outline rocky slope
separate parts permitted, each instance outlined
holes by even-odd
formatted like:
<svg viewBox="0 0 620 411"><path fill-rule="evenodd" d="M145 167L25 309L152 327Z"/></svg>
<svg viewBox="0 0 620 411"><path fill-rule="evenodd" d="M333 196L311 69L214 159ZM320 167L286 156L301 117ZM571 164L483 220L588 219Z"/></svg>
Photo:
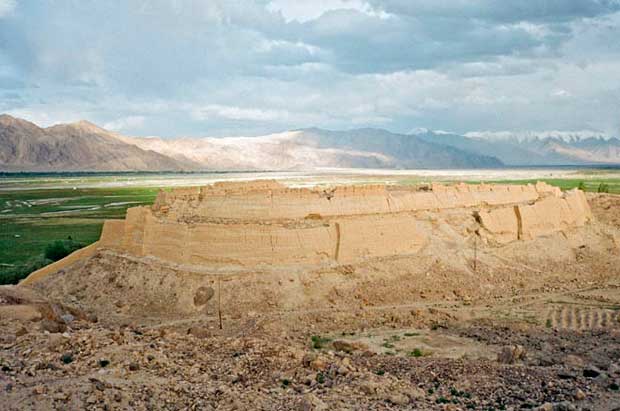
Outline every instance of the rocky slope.
<svg viewBox="0 0 620 411"><path fill-rule="evenodd" d="M45 128L41 128L30 122L4 115L0 117L0 170L12 171L174 171L194 169L198 165L177 160L156 152L142 149L134 145L123 142L116 135L87 122L81 122Z"/></svg>
<svg viewBox="0 0 620 411"><path fill-rule="evenodd" d="M495 157L484 155L439 143L425 141L415 136L398 134L378 129L361 129L346 131L332 131L313 128L292 131L257 137L245 137L178 139L142 138L125 138L124 140L142 148L168 154L180 160L191 160L205 165L213 169L299 169L319 167L370 168L397 168L404 169L427 168L474 168L501 167L503 163Z"/></svg>
<svg viewBox="0 0 620 411"><path fill-rule="evenodd" d="M444 145L424 141L413 136L395 134L382 130L365 129L349 131L329 131L317 129L299 130L257 137L199 138L164 139L128 137L113 133L86 122L41 128L29 122L4 115L0 119L0 170L19 171L61 171L76 170L99 171L126 171L133 170L156 171L181 170L268 170L311 169L319 167L390 168L465 168L498 167L503 164L495 158Z"/></svg>

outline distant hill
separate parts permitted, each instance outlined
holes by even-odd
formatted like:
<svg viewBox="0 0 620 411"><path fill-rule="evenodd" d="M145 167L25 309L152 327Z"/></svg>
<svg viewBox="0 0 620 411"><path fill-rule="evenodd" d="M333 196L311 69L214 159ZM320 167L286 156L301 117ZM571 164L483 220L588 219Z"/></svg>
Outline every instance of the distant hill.
<svg viewBox="0 0 620 411"><path fill-rule="evenodd" d="M425 141L441 144L498 158L506 165L530 166L537 165L573 165L596 164L620 164L620 139L616 138L606 139L599 137L575 138L564 138L559 136L547 135L543 137L489 139L480 137L467 137L455 134L427 131L415 134L415 136Z"/></svg>
<svg viewBox="0 0 620 411"><path fill-rule="evenodd" d="M85 121L42 128L30 122L5 115L0 115L0 171L188 171L211 170L298 170L322 167L351 168L437 169L456 168L493 168L506 166L620 164L620 140L591 137L582 138L548 135L523 138L489 138L481 136L467 136L426 130L413 134L399 134L380 129L367 128L344 131L333 131L316 128L301 129L257 137L185 138L166 139L155 137L130 137L111 132Z"/></svg>
<svg viewBox="0 0 620 411"><path fill-rule="evenodd" d="M439 142L426 141L416 136L391 133L381 129L365 129L345 131L329 131L316 128L298 130L258 137L198 138L183 138L173 139L129 137L108 131L88 122L83 122L41 128L32 123L3 114L0 118L0 171L135 171L226 170L283 170L310 169L319 167L396 168L473 168L502 166L502 162L496 158Z"/></svg>
<svg viewBox="0 0 620 411"><path fill-rule="evenodd" d="M395 134L381 129L362 129L346 131L332 131L310 128L257 137L200 138L190 139L130 138L122 139L144 149L165 153L179 160L196 162L213 169L306 169L320 167L371 168L463 168L502 167L502 162L491 156L482 155L439 143L428 142L411 135Z"/></svg>
<svg viewBox="0 0 620 411"><path fill-rule="evenodd" d="M156 152L142 149L134 145L123 142L116 135L87 122L53 126L48 128L41 128L32 123L6 115L0 115L0 170L7 171L154 171L158 170L173 171L195 169L198 165L177 160Z"/></svg>
<svg viewBox="0 0 620 411"><path fill-rule="evenodd" d="M308 144L321 149L341 150L348 153L354 152L375 153L372 159L379 164L368 164L367 167L410 168L486 168L502 167L503 163L494 156L479 153L466 147L455 147L440 141L431 141L422 139L415 135L394 134L385 130L368 128L346 131L331 131L314 128L300 130L300 138Z"/></svg>

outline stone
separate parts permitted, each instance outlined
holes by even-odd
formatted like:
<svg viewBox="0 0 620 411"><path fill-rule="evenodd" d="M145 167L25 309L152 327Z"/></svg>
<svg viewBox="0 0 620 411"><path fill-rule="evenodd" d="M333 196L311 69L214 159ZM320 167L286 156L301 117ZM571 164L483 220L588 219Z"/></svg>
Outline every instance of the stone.
<svg viewBox="0 0 620 411"><path fill-rule="evenodd" d="M557 373L558 378L566 380L570 379L573 380L577 378L577 374L575 372L567 370L562 370Z"/></svg>
<svg viewBox="0 0 620 411"><path fill-rule="evenodd" d="M305 367L309 367L312 361L313 361L317 358L317 354L313 353L307 353L303 355L302 360L302 365Z"/></svg>
<svg viewBox="0 0 620 411"><path fill-rule="evenodd" d="M311 361L309 365L311 369L319 371L325 370L327 367L327 363L323 357L318 357Z"/></svg>
<svg viewBox="0 0 620 411"><path fill-rule="evenodd" d="M575 400L580 401L584 400L586 398L586 394L580 389L577 389L574 394L574 396Z"/></svg>
<svg viewBox="0 0 620 411"><path fill-rule="evenodd" d="M582 358L578 356L570 354L564 357L564 364L571 367L579 368L584 366L584 362Z"/></svg>
<svg viewBox="0 0 620 411"><path fill-rule="evenodd" d="M335 340L332 344L335 350L350 353L354 351L361 351L366 350L369 348L367 345L360 342L352 342L341 340Z"/></svg>
<svg viewBox="0 0 620 411"><path fill-rule="evenodd" d="M194 305L198 306L202 306L206 304L210 301L215 294L215 290L211 287L207 287L201 286L203 287L199 287L194 295Z"/></svg>
<svg viewBox="0 0 620 411"><path fill-rule="evenodd" d="M330 408L320 399L316 395L312 394L305 394L300 403L299 410L302 411L325 411Z"/></svg>
<svg viewBox="0 0 620 411"><path fill-rule="evenodd" d="M47 387L44 385L37 385L32 389L32 393L36 395L41 395L47 393Z"/></svg>
<svg viewBox="0 0 620 411"><path fill-rule="evenodd" d="M406 393L412 400L416 400L424 398L426 394L424 390L418 387L409 387L411 388L407 389Z"/></svg>
<svg viewBox="0 0 620 411"><path fill-rule="evenodd" d="M60 391L61 392L57 392L52 395L52 399L56 401L67 401L70 395L64 392Z"/></svg>
<svg viewBox="0 0 620 411"><path fill-rule="evenodd" d="M207 328L203 327L190 327L192 328L188 329L188 334L193 336L197 338L201 338L202 339L211 337L212 333Z"/></svg>
<svg viewBox="0 0 620 411"><path fill-rule="evenodd" d="M367 395L373 395L376 393L379 386L378 384L371 381L364 381L360 386L361 391Z"/></svg>
<svg viewBox="0 0 620 411"><path fill-rule="evenodd" d="M583 376L587 378L595 378L599 377L602 373L601 370L596 367L592 365L590 365L583 369Z"/></svg>
<svg viewBox="0 0 620 411"><path fill-rule="evenodd" d="M498 356L497 361L504 364L513 364L526 358L526 352L523 346L517 345L513 345L509 346L503 346Z"/></svg>
<svg viewBox="0 0 620 411"><path fill-rule="evenodd" d="M51 333L62 333L66 331L67 326L63 323L58 322L46 319L43 319L40 324L41 328L43 331L47 331Z"/></svg>
<svg viewBox="0 0 620 411"><path fill-rule="evenodd" d="M388 397L388 401L392 403L392 404L399 405L403 406L409 404L410 401L408 396L405 395L400 393L395 393L397 394L392 394Z"/></svg>
<svg viewBox="0 0 620 411"><path fill-rule="evenodd" d="M61 319L65 322L63 323L67 324L67 325L72 323L75 319L75 317L71 314L65 314L61 316Z"/></svg>
<svg viewBox="0 0 620 411"><path fill-rule="evenodd" d="M16 337L20 337L25 335L28 334L28 330L24 327L20 327L16 332L15 335Z"/></svg>

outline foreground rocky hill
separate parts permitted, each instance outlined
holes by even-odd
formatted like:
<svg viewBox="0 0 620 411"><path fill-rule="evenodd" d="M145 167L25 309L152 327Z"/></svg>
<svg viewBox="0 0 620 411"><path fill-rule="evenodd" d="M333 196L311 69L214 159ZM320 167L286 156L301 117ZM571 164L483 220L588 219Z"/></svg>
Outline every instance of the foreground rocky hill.
<svg viewBox="0 0 620 411"><path fill-rule="evenodd" d="M265 409L299 410L416 409L459 410L471 409L610 410L620 407L620 256L619 197L600 194L587 199L578 191L564 193L545 185L516 187L494 186L430 186L414 188L359 187L330 190L289 189L271 181L247 184L227 184L161 193L153 208L137 208L124 220L107 224L99 244L34 275L17 287L0 287L0 397L8 409Z"/></svg>

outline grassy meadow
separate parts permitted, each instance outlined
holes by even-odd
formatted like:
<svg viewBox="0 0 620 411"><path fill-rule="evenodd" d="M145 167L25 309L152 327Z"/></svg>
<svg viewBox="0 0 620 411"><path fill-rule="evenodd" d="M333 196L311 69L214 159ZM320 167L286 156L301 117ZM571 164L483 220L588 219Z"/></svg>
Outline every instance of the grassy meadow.
<svg viewBox="0 0 620 411"><path fill-rule="evenodd" d="M58 241L73 243L77 246L86 246L99 238L104 219L124 218L127 207L153 203L158 190L154 188L74 188L33 189L27 187L0 190L0 283L13 283L22 278L32 271L52 262L49 258L45 258L46 248Z"/></svg>
<svg viewBox="0 0 620 411"><path fill-rule="evenodd" d="M49 250L50 246L62 241L71 249L90 244L98 239L104 219L124 218L127 208L139 205L152 204L160 188L202 185L218 180L242 178L265 177L265 173L225 173L185 175L157 174L127 174L48 175L22 175L0 174L0 284L15 283L33 271L51 262ZM358 184L373 183L416 184L431 181L451 182L455 181L480 182L478 176L464 174L460 177L452 171L447 175L426 171L424 176L413 171L388 174L384 171L373 174L367 171L359 174L349 170L345 173L306 173L268 174L267 178L280 178L287 184L302 186L317 184ZM507 170L505 174L509 178L503 178L501 172L486 182L522 184L544 181L564 189L572 189L580 186L587 191L595 192L604 184L609 193L620 194L620 172L616 170L595 171L583 170L551 178L546 174L537 174L530 178L517 178Z"/></svg>

